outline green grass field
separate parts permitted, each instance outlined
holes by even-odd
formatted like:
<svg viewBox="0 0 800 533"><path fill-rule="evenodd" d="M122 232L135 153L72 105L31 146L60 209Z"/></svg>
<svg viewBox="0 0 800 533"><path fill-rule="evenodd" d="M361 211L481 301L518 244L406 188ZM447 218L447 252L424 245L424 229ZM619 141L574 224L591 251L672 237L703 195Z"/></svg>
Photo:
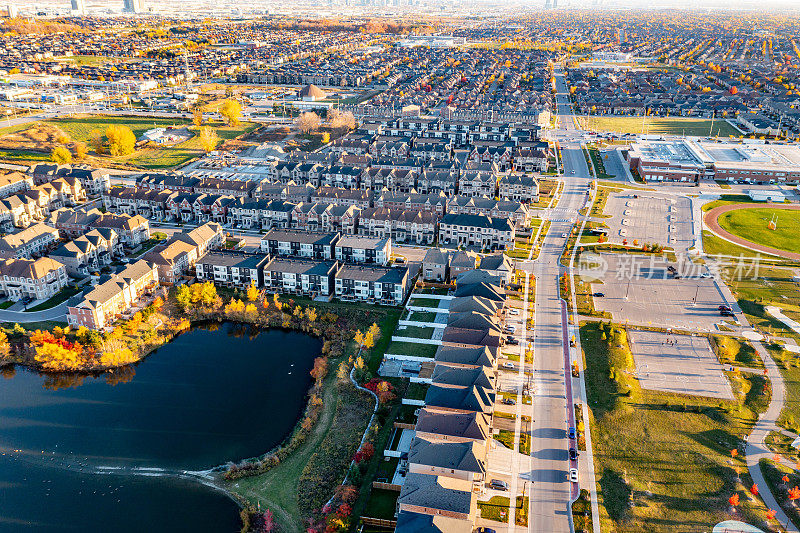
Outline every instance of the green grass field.
<svg viewBox="0 0 800 533"><path fill-rule="evenodd" d="M184 126L191 124L188 119L127 116L97 115L78 115L72 117L55 119L44 121L44 123L60 128L74 140L88 141L92 130L98 129L103 133L109 125L124 125L129 127L138 138L146 131L155 127Z"/></svg>
<svg viewBox="0 0 800 533"><path fill-rule="evenodd" d="M794 253L800 253L800 211L774 209L766 208L743 209L732 211L723 214L718 218L718 222L722 228L737 236L746 239L751 242ZM776 230L768 229L768 224L774 217L776 221Z"/></svg>
<svg viewBox="0 0 800 533"><path fill-rule="evenodd" d="M643 134L665 134L699 136L709 136L710 130L713 136L727 137L731 135L738 137L740 133L732 126L723 120L715 120L712 128L711 119L680 118L608 116L588 116L588 122L586 116L578 118L579 123L585 126L590 131Z"/></svg>
<svg viewBox="0 0 800 533"><path fill-rule="evenodd" d="M741 457L731 460L730 450L740 445L749 432L759 412L765 409L769 395L760 395L765 379L757 374L728 375L736 395L736 402L642 390L631 373L635 369L624 331L618 326L583 323L580 329L584 359L601 524L602 530L630 533L672 533L676 531L709 531L716 523L729 517L727 499L737 491L742 497L742 503L737 509L737 518L750 523L763 522L767 510L759 500L751 501L743 495L751 483ZM741 482L737 482L734 467L742 469Z"/></svg>

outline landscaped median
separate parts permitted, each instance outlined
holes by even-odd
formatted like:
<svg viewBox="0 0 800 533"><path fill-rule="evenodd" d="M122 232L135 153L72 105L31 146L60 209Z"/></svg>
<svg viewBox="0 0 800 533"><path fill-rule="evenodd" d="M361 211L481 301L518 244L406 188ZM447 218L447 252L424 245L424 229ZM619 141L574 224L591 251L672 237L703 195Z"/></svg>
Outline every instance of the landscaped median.
<svg viewBox="0 0 800 533"><path fill-rule="evenodd" d="M677 530L704 530L723 520L732 518L729 499L736 494L740 499L733 516L748 523L763 524L767 510L760 499L746 497L752 483L741 455L730 452L741 448L759 413L765 409L770 397L762 395L766 379L758 373L728 374L736 399L731 401L645 390L640 387L624 326L590 322L580 326L597 487L602 530L650 533L672 533Z"/></svg>

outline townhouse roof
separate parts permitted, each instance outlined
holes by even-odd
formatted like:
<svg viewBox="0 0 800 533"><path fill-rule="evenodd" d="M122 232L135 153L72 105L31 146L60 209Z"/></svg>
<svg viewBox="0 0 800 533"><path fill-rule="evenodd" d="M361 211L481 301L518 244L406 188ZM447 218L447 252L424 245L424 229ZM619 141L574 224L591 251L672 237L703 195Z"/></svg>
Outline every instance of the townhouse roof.
<svg viewBox="0 0 800 533"><path fill-rule="evenodd" d="M398 284L402 283L407 276L409 268L405 267L400 268L396 267L364 266L348 264L344 264L336 274L336 279L353 279L363 281Z"/></svg>
<svg viewBox="0 0 800 533"><path fill-rule="evenodd" d="M390 240L387 238L353 235L343 235L340 240L336 244L336 248L368 249L381 249L385 247Z"/></svg>
<svg viewBox="0 0 800 533"><path fill-rule="evenodd" d="M271 272L292 273L304 275L313 275L326 276L330 273L332 269L336 269L337 262L327 261L319 261L303 259L275 257L268 262L262 269L266 272Z"/></svg>
<svg viewBox="0 0 800 533"><path fill-rule="evenodd" d="M448 363L465 365L495 367L497 358L496 349L494 351L486 346L448 345L442 345L438 347L434 358L437 363ZM451 328L447 327L444 332Z"/></svg>
<svg viewBox="0 0 800 533"><path fill-rule="evenodd" d="M483 228L489 228L498 231L509 232L513 229L508 220L479 214L463 214L447 213L442 218L440 222L442 224Z"/></svg>
<svg viewBox="0 0 800 533"><path fill-rule="evenodd" d="M412 464L464 471L483 475L486 471L486 447L477 442L457 442L428 437L418 437L413 438L408 454L408 462Z"/></svg>
<svg viewBox="0 0 800 533"><path fill-rule="evenodd" d="M408 473L398 500L398 504L432 508L447 511L469 515L475 504L475 496L472 492L472 483L466 480L416 473Z"/></svg>
<svg viewBox="0 0 800 533"><path fill-rule="evenodd" d="M252 253L234 250L214 250L206 253L196 261L196 264L207 264L217 266L233 267L243 269L259 269L268 259L268 254Z"/></svg>
<svg viewBox="0 0 800 533"><path fill-rule="evenodd" d="M488 418L484 413L472 412L459 413L430 406L420 410L415 427L416 431L449 437L480 440L488 440L490 433L490 426Z"/></svg>
<svg viewBox="0 0 800 533"><path fill-rule="evenodd" d="M64 267L62 263L48 257L43 257L34 260L28 259L7 259L0 262L0 275L16 278L21 278L33 280L43 279L52 272Z"/></svg>
<svg viewBox="0 0 800 533"><path fill-rule="evenodd" d="M330 245L340 234L333 232L322 233L297 230L271 229L262 237L261 241L294 242L305 244Z"/></svg>

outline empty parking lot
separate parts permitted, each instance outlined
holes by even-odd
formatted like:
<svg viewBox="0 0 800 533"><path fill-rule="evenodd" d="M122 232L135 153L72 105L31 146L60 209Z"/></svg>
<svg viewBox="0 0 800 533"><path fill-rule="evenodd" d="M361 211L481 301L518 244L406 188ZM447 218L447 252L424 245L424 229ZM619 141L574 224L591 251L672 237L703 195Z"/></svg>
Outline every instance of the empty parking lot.
<svg viewBox="0 0 800 533"><path fill-rule="evenodd" d="M672 279L665 276L666 263L659 260L652 265L648 257L622 254L600 254L608 268L601 278L603 284L593 284L593 291L602 293L606 296L594 298L595 308L600 311L608 311L616 322L705 331L714 331L721 320L717 306L725 303L713 279L691 278Z"/></svg>
<svg viewBox="0 0 800 533"><path fill-rule="evenodd" d="M637 239L640 243L656 243L673 248L678 252L684 252L693 246L693 230L691 206L689 199L655 193L629 190L610 194L605 207L605 214L612 216L605 221L609 227L609 241L621 244L626 239L630 243Z"/></svg>
<svg viewBox="0 0 800 533"><path fill-rule="evenodd" d="M734 399L730 384L723 371L723 367L712 352L708 339L703 336L673 335L664 333L643 331L630 331L628 337L635 362L640 385L645 389L673 393L703 396L729 400Z"/></svg>

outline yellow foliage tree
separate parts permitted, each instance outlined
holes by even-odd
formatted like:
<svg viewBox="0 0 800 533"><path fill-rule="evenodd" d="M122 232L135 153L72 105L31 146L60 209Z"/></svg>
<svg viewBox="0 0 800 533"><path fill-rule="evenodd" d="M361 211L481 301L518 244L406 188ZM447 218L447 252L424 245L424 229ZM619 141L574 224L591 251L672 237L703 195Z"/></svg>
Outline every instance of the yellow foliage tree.
<svg viewBox="0 0 800 533"><path fill-rule="evenodd" d="M246 296L248 300L248 301L253 302L257 299L260 293L259 289L256 287L255 283L252 283L248 288L246 291Z"/></svg>

